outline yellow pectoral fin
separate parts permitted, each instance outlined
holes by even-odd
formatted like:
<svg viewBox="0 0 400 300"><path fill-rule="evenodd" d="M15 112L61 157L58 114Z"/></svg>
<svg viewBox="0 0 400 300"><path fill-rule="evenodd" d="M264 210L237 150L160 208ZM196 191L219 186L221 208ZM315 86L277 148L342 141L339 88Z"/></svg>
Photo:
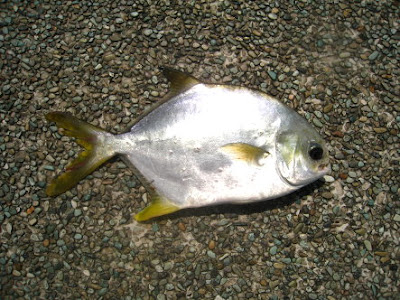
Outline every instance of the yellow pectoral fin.
<svg viewBox="0 0 400 300"><path fill-rule="evenodd" d="M181 208L174 204L169 200L165 198L158 195L156 195L152 201L152 203L137 214L133 217L139 222L148 220L152 218L172 213L181 209Z"/></svg>
<svg viewBox="0 0 400 300"><path fill-rule="evenodd" d="M263 160L270 154L268 152L261 148L244 143L232 143L223 146L220 148L224 153L228 155L233 159L242 160L248 163L263 164Z"/></svg>

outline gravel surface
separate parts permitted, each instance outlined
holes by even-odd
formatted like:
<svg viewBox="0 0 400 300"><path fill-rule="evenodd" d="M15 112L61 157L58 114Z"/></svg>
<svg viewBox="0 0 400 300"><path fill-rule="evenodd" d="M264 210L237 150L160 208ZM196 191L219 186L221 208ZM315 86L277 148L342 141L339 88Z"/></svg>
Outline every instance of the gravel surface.
<svg viewBox="0 0 400 300"><path fill-rule="evenodd" d="M399 159L400 89L399 79L400 11L399 1L241 1L131 0L111 1L2 1L0 8L0 299L9 299L400 299L399 279L400 243ZM134 222L131 216L147 205L147 195L134 173L117 159L107 163L73 189L56 198L46 197L44 190L47 183L81 149L69 137L61 137L55 126L46 122L43 115L50 111L66 111L114 133L121 133L132 120L162 98L168 90L168 84L158 68L164 65L171 66L209 82L235 84L262 90L280 99L301 113L327 138L334 170L322 180L283 199L242 206L225 206L188 210L144 224Z"/></svg>

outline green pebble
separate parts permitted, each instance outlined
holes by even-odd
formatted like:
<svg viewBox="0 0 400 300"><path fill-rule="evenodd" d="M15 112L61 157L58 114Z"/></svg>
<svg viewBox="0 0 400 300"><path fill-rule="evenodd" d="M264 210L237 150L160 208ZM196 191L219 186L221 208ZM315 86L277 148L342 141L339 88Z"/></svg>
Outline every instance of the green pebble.
<svg viewBox="0 0 400 300"><path fill-rule="evenodd" d="M310 300L311 298L313 300L318 298L318 296L314 293L309 293L308 295Z"/></svg>
<svg viewBox="0 0 400 300"><path fill-rule="evenodd" d="M82 211L79 209L75 209L74 212L74 216L77 217L81 215L82 215Z"/></svg>
<svg viewBox="0 0 400 300"><path fill-rule="evenodd" d="M272 246L270 249L270 251L269 251L271 255L275 255L277 252L277 247L276 246Z"/></svg>
<svg viewBox="0 0 400 300"><path fill-rule="evenodd" d="M83 238L82 234L78 233L77 232L74 236L74 239L79 240L81 240Z"/></svg>
<svg viewBox="0 0 400 300"><path fill-rule="evenodd" d="M370 241L368 240L364 240L364 243L365 247L368 251L372 251L372 246Z"/></svg>
<svg viewBox="0 0 400 300"><path fill-rule="evenodd" d="M53 171L56 169L54 167L49 165L45 165L44 168L46 170Z"/></svg>
<svg viewBox="0 0 400 300"><path fill-rule="evenodd" d="M368 58L370 60L374 60L378 57L379 53L378 51L375 51L371 53Z"/></svg>
<svg viewBox="0 0 400 300"><path fill-rule="evenodd" d="M338 281L342 278L341 277L338 273L334 273L333 275L333 279L336 281Z"/></svg>
<svg viewBox="0 0 400 300"><path fill-rule="evenodd" d="M277 76L276 72L270 70L268 71L268 75L269 75L271 79L275 81L277 77Z"/></svg>
<svg viewBox="0 0 400 300"><path fill-rule="evenodd" d="M312 120L314 125L317 127L322 128L323 126L323 125L319 119L315 118L313 118L313 120Z"/></svg>
<svg viewBox="0 0 400 300"><path fill-rule="evenodd" d="M208 249L207 254L210 258L215 259L216 257L216 255L213 251L209 250Z"/></svg>
<svg viewBox="0 0 400 300"><path fill-rule="evenodd" d="M158 224L154 223L152 226L153 233L154 232L158 232L159 231L159 227Z"/></svg>
<svg viewBox="0 0 400 300"><path fill-rule="evenodd" d="M107 293L108 289L109 288L103 288L99 290L98 294L101 296L105 295Z"/></svg>
<svg viewBox="0 0 400 300"><path fill-rule="evenodd" d="M291 263L291 259L289 258L283 258L281 261L286 264L290 264Z"/></svg>

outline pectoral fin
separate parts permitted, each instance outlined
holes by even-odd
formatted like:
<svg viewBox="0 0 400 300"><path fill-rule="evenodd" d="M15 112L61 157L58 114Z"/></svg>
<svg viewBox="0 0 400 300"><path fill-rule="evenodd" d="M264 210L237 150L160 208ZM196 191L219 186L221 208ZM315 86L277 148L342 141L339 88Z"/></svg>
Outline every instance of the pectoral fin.
<svg viewBox="0 0 400 300"><path fill-rule="evenodd" d="M231 157L232 159L241 160L251 164L256 164L261 165L264 163L264 159L268 157L269 153L263 149L249 144L243 143L231 143L233 144L228 144L221 147L220 150Z"/></svg>
<svg viewBox="0 0 400 300"><path fill-rule="evenodd" d="M179 207L166 198L158 195L154 196L152 201L150 205L145 208L133 217L138 221L140 222L142 221L146 221L152 218L157 217L175 212L176 211L180 210L180 207Z"/></svg>

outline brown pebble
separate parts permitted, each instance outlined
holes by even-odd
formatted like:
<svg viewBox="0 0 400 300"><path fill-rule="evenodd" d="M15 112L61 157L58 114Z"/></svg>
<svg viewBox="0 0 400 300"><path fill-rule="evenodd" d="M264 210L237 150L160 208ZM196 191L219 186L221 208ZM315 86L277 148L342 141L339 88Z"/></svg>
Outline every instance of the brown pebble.
<svg viewBox="0 0 400 300"><path fill-rule="evenodd" d="M381 257L380 261L382 262L380 263L385 263L389 261L390 259L390 257L388 256L383 256L385 257Z"/></svg>
<svg viewBox="0 0 400 300"><path fill-rule="evenodd" d="M265 286L267 286L268 282L264 279L263 279L261 280L260 281L260 285Z"/></svg>
<svg viewBox="0 0 400 300"><path fill-rule="evenodd" d="M381 127L374 127L373 130L377 133L383 133L387 131L387 128Z"/></svg>
<svg viewBox="0 0 400 300"><path fill-rule="evenodd" d="M186 227L184 223L180 222L179 221L178 226L179 230L184 231L186 231Z"/></svg>
<svg viewBox="0 0 400 300"><path fill-rule="evenodd" d="M277 262L273 264L274 268L279 269L284 269L286 265L282 263L278 262Z"/></svg>
<svg viewBox="0 0 400 300"><path fill-rule="evenodd" d="M29 215L33 213L35 209L33 206L29 207L27 210L27 214Z"/></svg>
<svg viewBox="0 0 400 300"><path fill-rule="evenodd" d="M343 180L347 179L348 175L345 173L339 173L339 178L343 179Z"/></svg>
<svg viewBox="0 0 400 300"><path fill-rule="evenodd" d="M374 254L378 256L379 256L383 257L388 256L388 252L382 251L376 251Z"/></svg>
<svg viewBox="0 0 400 300"><path fill-rule="evenodd" d="M322 195L323 198L328 199L332 199L333 198L333 194L330 192L323 192Z"/></svg>
<svg viewBox="0 0 400 300"><path fill-rule="evenodd" d="M333 108L333 105L330 103L328 104L323 108L323 112L326 113L330 112Z"/></svg>
<svg viewBox="0 0 400 300"><path fill-rule="evenodd" d="M208 248L211 250L215 249L215 241L211 240L208 245Z"/></svg>
<svg viewBox="0 0 400 300"><path fill-rule="evenodd" d="M343 138L344 136L344 134L340 131L334 131L332 134L333 136Z"/></svg>
<svg viewBox="0 0 400 300"><path fill-rule="evenodd" d="M43 246L46 247L48 247L50 243L51 242L47 239L46 238L43 242Z"/></svg>

